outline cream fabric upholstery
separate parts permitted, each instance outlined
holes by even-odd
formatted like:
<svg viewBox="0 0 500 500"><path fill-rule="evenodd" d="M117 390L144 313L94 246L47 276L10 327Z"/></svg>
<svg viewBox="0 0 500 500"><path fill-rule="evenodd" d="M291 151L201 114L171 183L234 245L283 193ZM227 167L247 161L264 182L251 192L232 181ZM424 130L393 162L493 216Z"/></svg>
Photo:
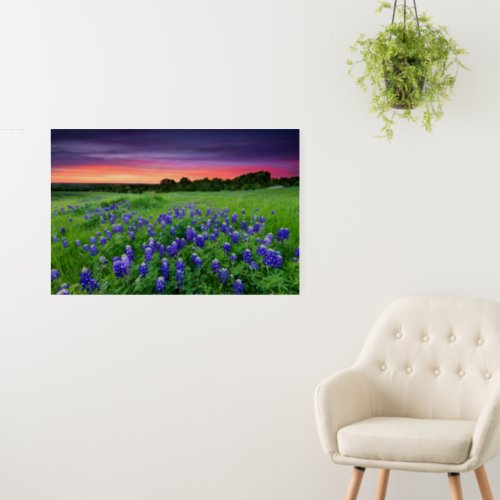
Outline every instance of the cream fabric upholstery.
<svg viewBox="0 0 500 500"><path fill-rule="evenodd" d="M500 304L492 301L470 299L411 297L398 300L388 306L375 323L360 355L352 367L332 375L318 386L315 400L318 429L324 450L337 463L369 467L446 472L461 472L476 468L500 452ZM454 436L446 450L438 450L438 444L424 452L419 443L415 443L414 448L394 446L390 454L383 451L390 426L401 440L404 426L400 419L421 419L422 423L413 421L413 435L417 432L431 436L443 420L453 421ZM360 449L363 432L372 432L371 439L366 439L364 452ZM385 416L383 420L368 420Z"/></svg>
<svg viewBox="0 0 500 500"><path fill-rule="evenodd" d="M390 417L376 417L360 421L340 429L337 436L338 440L339 454L348 457L356 457L377 460L460 464L466 460L470 451L475 421L465 420L451 420L421 419Z"/></svg>

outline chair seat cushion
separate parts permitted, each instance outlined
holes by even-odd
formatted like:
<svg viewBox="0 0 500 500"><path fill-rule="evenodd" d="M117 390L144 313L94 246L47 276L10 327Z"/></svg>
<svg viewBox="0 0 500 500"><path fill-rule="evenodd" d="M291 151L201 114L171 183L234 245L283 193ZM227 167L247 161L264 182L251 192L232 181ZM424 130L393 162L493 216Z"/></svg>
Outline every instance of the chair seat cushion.
<svg viewBox="0 0 500 500"><path fill-rule="evenodd" d="M468 457L476 421L466 420L446 420L388 417L378 417L360 421L340 429L337 435L339 454L346 457L401 462L423 462L453 464L463 463Z"/></svg>

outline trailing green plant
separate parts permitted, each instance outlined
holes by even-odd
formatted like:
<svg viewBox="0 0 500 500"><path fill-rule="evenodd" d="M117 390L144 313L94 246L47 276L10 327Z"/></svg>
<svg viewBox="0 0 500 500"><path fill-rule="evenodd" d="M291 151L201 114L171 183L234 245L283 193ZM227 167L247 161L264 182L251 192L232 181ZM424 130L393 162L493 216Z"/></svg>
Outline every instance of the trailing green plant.
<svg viewBox="0 0 500 500"><path fill-rule="evenodd" d="M435 122L443 116L443 104L451 98L459 67L467 69L459 57L467 53L449 34L446 27L435 25L427 14L417 16L416 9L411 9L405 4L394 9L392 24L385 26L373 39L361 34L350 50L360 58L346 60L350 73L363 90L371 89L371 109L382 121L381 135L390 141L394 136L393 127L399 117L415 122L420 120L426 131L431 131ZM394 6L382 0L377 10L379 13Z"/></svg>

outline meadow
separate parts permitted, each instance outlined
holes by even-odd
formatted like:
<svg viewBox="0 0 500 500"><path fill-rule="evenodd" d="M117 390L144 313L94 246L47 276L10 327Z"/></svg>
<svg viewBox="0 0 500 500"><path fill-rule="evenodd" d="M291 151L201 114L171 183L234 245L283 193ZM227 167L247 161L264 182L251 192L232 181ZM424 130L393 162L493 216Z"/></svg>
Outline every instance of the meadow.
<svg viewBox="0 0 500 500"><path fill-rule="evenodd" d="M51 208L51 292L55 294L299 294L299 187L261 189L252 191L192 192L127 194L95 192L53 192Z"/></svg>

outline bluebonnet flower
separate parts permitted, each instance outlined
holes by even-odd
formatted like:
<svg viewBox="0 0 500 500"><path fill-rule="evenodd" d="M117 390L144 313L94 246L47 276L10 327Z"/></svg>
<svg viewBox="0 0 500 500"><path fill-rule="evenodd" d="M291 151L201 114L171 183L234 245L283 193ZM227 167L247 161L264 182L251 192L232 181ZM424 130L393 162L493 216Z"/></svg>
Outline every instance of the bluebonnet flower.
<svg viewBox="0 0 500 500"><path fill-rule="evenodd" d="M222 268L218 270L218 277L221 284L225 284L228 282L229 276L228 270L226 268Z"/></svg>
<svg viewBox="0 0 500 500"><path fill-rule="evenodd" d="M278 231L277 235L277 239L279 242L283 242L285 240L289 238L289 233L290 233L289 229L285 228L280 228Z"/></svg>
<svg viewBox="0 0 500 500"><path fill-rule="evenodd" d="M155 233L154 234L154 229L152 225L150 224L149 223L148 230L148 234L149 236L153 236Z"/></svg>
<svg viewBox="0 0 500 500"><path fill-rule="evenodd" d="M80 274L80 283L83 290L89 293L93 293L97 289L99 288L98 282L96 281L91 272L88 268L84 267Z"/></svg>
<svg viewBox="0 0 500 500"><path fill-rule="evenodd" d="M233 262L237 261L237 255L234 253L233 252L229 258L231 262Z"/></svg>
<svg viewBox="0 0 500 500"><path fill-rule="evenodd" d="M58 270L56 269L52 269L51 272L51 281L53 281L59 278L60 276L60 274Z"/></svg>
<svg viewBox="0 0 500 500"><path fill-rule="evenodd" d="M157 279L155 288L156 292L161 293L162 293L165 291L166 283L165 278L162 276L161 276Z"/></svg>
<svg viewBox="0 0 500 500"><path fill-rule="evenodd" d="M106 244L107 240L105 237L101 237L99 241L99 244L102 246Z"/></svg>
<svg viewBox="0 0 500 500"><path fill-rule="evenodd" d="M52 237L54 243L56 243L60 240L59 239L57 235L54 235L53 238Z"/></svg>
<svg viewBox="0 0 500 500"><path fill-rule="evenodd" d="M297 247L294 253L294 260L297 261L299 260L300 256L300 252L299 247Z"/></svg>
<svg viewBox="0 0 500 500"><path fill-rule="evenodd" d="M112 232L108 230L106 230L105 233L107 238L110 239L112 238Z"/></svg>
<svg viewBox="0 0 500 500"><path fill-rule="evenodd" d="M176 263L176 272L175 274L177 283L179 288L181 288L183 284L185 276L185 265L183 261L183 259L179 258Z"/></svg>
<svg viewBox="0 0 500 500"><path fill-rule="evenodd" d="M222 249L225 253L229 253L231 249L231 244L228 242L226 242L222 245Z"/></svg>
<svg viewBox="0 0 500 500"><path fill-rule="evenodd" d="M61 287L56 293L56 295L69 295L70 293L68 288L65 288Z"/></svg>
<svg viewBox="0 0 500 500"><path fill-rule="evenodd" d="M186 239L188 242L192 240L195 234L195 233L191 227L189 225L186 229Z"/></svg>
<svg viewBox="0 0 500 500"><path fill-rule="evenodd" d="M231 220L234 225L236 223L238 219L238 215L237 213L233 213L231 217Z"/></svg>
<svg viewBox="0 0 500 500"><path fill-rule="evenodd" d="M125 276L129 273L130 269L130 261L126 254L125 254L120 257L113 257L113 271L116 277L121 278Z"/></svg>
<svg viewBox="0 0 500 500"><path fill-rule="evenodd" d="M91 244L93 245L90 245L90 252L91 256L96 256L98 254L98 250L95 244Z"/></svg>
<svg viewBox="0 0 500 500"><path fill-rule="evenodd" d="M265 218L266 217L262 216L259 218L259 222L263 224L265 223Z"/></svg>
<svg viewBox="0 0 500 500"><path fill-rule="evenodd" d="M241 230L246 230L247 226L247 223L244 219L241 223L241 227L240 225Z"/></svg>
<svg viewBox="0 0 500 500"><path fill-rule="evenodd" d="M170 230L170 234L173 236L175 236L176 232L176 226L171 226Z"/></svg>
<svg viewBox="0 0 500 500"><path fill-rule="evenodd" d="M161 262L161 266L160 267L161 273L164 278L168 278L169 274L169 263L167 259L168 258L163 258Z"/></svg>
<svg viewBox="0 0 500 500"><path fill-rule="evenodd" d="M60 229L60 233L63 234L67 233L66 232L66 231L65 227L61 227Z"/></svg>
<svg viewBox="0 0 500 500"><path fill-rule="evenodd" d="M257 250L257 254L260 256L265 256L267 252L267 250L266 246L260 244Z"/></svg>
<svg viewBox="0 0 500 500"><path fill-rule="evenodd" d="M72 217L69 217L68 220L71 224L73 221Z"/></svg>
<svg viewBox="0 0 500 500"><path fill-rule="evenodd" d="M130 245L126 245L125 248L125 253L129 260L132 261L134 260L134 252L131 246Z"/></svg>
<svg viewBox="0 0 500 500"><path fill-rule="evenodd" d="M68 246L68 242L66 238L62 238L62 243L64 248L67 248Z"/></svg>
<svg viewBox="0 0 500 500"><path fill-rule="evenodd" d="M280 252L276 251L272 249L268 249L266 254L263 259L263 264L271 268L282 268L283 262L283 258Z"/></svg>
<svg viewBox="0 0 500 500"><path fill-rule="evenodd" d="M107 265L108 261L106 257L101 255L99 258L100 263L103 265Z"/></svg>
<svg viewBox="0 0 500 500"><path fill-rule="evenodd" d="M176 241L175 241L170 244L170 245L166 247L166 249L169 255L173 257L177 254L178 250L179 250L178 245Z"/></svg>
<svg viewBox="0 0 500 500"><path fill-rule="evenodd" d="M149 246L144 249L145 262L150 262L152 258L153 254L153 249Z"/></svg>
<svg viewBox="0 0 500 500"><path fill-rule="evenodd" d="M249 249L245 249L242 253L242 260L245 262L249 263L251 262L253 258L252 253Z"/></svg>
<svg viewBox="0 0 500 500"><path fill-rule="evenodd" d="M249 263L249 267L253 270L258 270L259 268L259 266L257 262L253 261Z"/></svg>
<svg viewBox="0 0 500 500"><path fill-rule="evenodd" d="M205 244L205 241L203 235L198 234L195 238L195 243L197 247L203 248Z"/></svg>
<svg viewBox="0 0 500 500"><path fill-rule="evenodd" d="M93 235L91 238L90 236L90 244L94 244L96 243L96 239Z"/></svg>
<svg viewBox="0 0 500 500"><path fill-rule="evenodd" d="M195 267L198 268L202 266L202 259L197 254L193 253L191 257L192 262Z"/></svg>
<svg viewBox="0 0 500 500"><path fill-rule="evenodd" d="M213 259L211 263L211 269L213 273L216 273L220 267L220 263L218 259Z"/></svg>
<svg viewBox="0 0 500 500"><path fill-rule="evenodd" d="M261 225L259 223L255 223L253 227L253 232L259 232L261 228Z"/></svg>
<svg viewBox="0 0 500 500"><path fill-rule="evenodd" d="M234 231L230 236L233 243L236 244L238 243L239 239L239 233L236 231Z"/></svg>
<svg viewBox="0 0 500 500"><path fill-rule="evenodd" d="M263 238L262 243L267 246L271 244L272 243L274 239L274 235L271 233L269 233Z"/></svg>
<svg viewBox="0 0 500 500"><path fill-rule="evenodd" d="M112 225L112 231L116 233L121 233L123 232L123 228L122 224L115 224L117 225Z"/></svg>
<svg viewBox="0 0 500 500"><path fill-rule="evenodd" d="M234 294L239 295L244 294L244 285L241 279L236 279L233 285L233 292Z"/></svg>
<svg viewBox="0 0 500 500"><path fill-rule="evenodd" d="M142 277L146 276L146 275L148 271L148 266L146 262L142 262L139 266L138 269L139 275Z"/></svg>
<svg viewBox="0 0 500 500"><path fill-rule="evenodd" d="M275 210L272 210L271 213L273 215L275 215L276 211L275 213Z"/></svg>
<svg viewBox="0 0 500 500"><path fill-rule="evenodd" d="M90 250L90 246L88 244L84 244L83 246L83 250L89 252Z"/></svg>

